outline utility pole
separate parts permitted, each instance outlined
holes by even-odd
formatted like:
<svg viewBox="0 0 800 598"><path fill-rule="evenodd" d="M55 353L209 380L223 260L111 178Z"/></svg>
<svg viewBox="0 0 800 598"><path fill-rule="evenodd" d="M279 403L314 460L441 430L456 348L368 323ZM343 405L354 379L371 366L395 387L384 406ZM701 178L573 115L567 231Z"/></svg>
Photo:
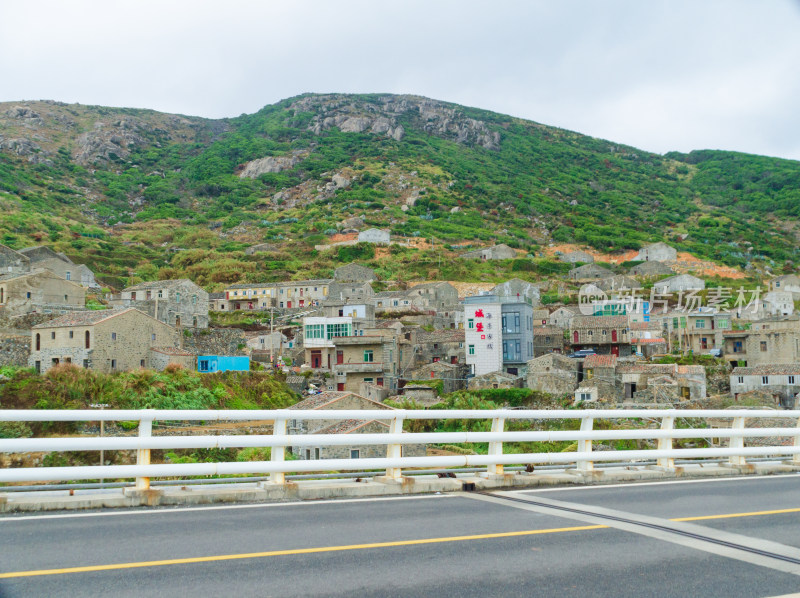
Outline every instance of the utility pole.
<svg viewBox="0 0 800 598"><path fill-rule="evenodd" d="M270 363L274 371L275 365L273 359L274 332L274 306L270 306Z"/></svg>

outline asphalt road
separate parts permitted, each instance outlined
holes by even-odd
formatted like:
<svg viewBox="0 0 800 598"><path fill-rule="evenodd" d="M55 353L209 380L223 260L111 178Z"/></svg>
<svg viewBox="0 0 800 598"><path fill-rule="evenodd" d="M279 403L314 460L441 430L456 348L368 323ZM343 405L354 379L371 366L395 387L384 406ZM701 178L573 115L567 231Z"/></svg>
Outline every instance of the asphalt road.
<svg viewBox="0 0 800 598"><path fill-rule="evenodd" d="M191 593L203 596L593 596L774 596L800 592L800 576L749 562L628 531L588 524L567 514L562 518L463 495L232 506L0 517L0 596L177 596ZM784 544L788 552L800 546L800 475L734 479L527 491L517 496L563 501L663 519L724 516L693 521L697 525Z"/></svg>

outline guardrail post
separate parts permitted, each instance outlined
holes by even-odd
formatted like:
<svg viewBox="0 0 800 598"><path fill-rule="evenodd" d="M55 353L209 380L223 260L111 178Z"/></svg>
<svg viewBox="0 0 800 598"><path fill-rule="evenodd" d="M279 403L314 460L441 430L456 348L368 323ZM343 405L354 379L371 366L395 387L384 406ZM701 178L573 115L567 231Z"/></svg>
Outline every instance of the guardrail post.
<svg viewBox="0 0 800 598"><path fill-rule="evenodd" d="M144 416L139 422L138 435L141 438L148 438L152 436L152 429L153 419ZM137 465L141 466L150 464L150 449L137 449ZM135 490L150 490L150 477L137 477L135 480Z"/></svg>
<svg viewBox="0 0 800 598"><path fill-rule="evenodd" d="M493 456L503 456L503 442L490 442L488 446L488 455ZM505 418L493 418L492 423L491 432L496 433L501 433L505 431ZM487 473L490 475L503 475L504 472L504 468L503 464L495 463L487 466Z"/></svg>
<svg viewBox="0 0 800 598"><path fill-rule="evenodd" d="M729 448L734 449L740 449L744 448L744 436L732 436L729 441ZM745 417L734 417L732 423L731 428L734 430L743 430L745 427ZM742 466L746 464L744 455L734 455L729 458L729 464L735 466Z"/></svg>
<svg viewBox="0 0 800 598"><path fill-rule="evenodd" d="M657 449L660 451L673 449L673 438L671 437L659 438L657 444ZM657 467L671 470L675 467L673 458L669 457L657 458ZM673 417L662 417L661 430L673 430L675 418Z"/></svg>
<svg viewBox="0 0 800 598"><path fill-rule="evenodd" d="M800 447L800 419L798 419L797 426L798 434L794 436L793 443L793 447ZM791 463L796 466L800 466L800 453L794 453Z"/></svg>
<svg viewBox="0 0 800 598"><path fill-rule="evenodd" d="M389 434L401 434L403 431L403 425L404 419L401 415L390 421ZM386 457L390 459L402 457L402 444L387 444ZM402 476L402 472L401 468L395 467L387 467L385 475L386 479L399 480Z"/></svg>
<svg viewBox="0 0 800 598"><path fill-rule="evenodd" d="M271 461L274 463L283 463L285 460L285 446L273 446L271 449ZM285 436L287 431L287 419L275 419L273 425L273 436ZM285 484L285 471L273 472L269 474L270 482L278 484Z"/></svg>
<svg viewBox="0 0 800 598"><path fill-rule="evenodd" d="M587 460L581 460L576 463L577 470L583 472L589 472L594 470L594 466L593 461ZM594 417L584 417L581 422L580 431L584 432L588 432L593 430ZM592 453L592 439L587 440L578 440L578 452Z"/></svg>

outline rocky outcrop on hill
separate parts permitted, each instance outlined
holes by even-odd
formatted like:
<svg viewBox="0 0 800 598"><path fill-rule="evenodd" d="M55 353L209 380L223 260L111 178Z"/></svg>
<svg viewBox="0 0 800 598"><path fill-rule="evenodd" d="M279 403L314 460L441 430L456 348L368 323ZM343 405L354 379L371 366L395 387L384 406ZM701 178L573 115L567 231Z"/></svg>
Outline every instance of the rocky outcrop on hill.
<svg viewBox="0 0 800 598"><path fill-rule="evenodd" d="M266 173L277 173L292 168L299 163L308 153L303 151L298 151L289 156L265 157L251 161L245 164L239 175L242 178L256 178Z"/></svg>
<svg viewBox="0 0 800 598"><path fill-rule="evenodd" d="M405 117L419 121L421 128L428 133L468 145L478 145L488 149L498 149L500 141L500 133L490 130L485 122L468 117L457 107L433 100L416 96L381 96L373 100L355 100L351 97L337 95L307 96L297 100L289 107L297 113L309 112L316 113L307 128L317 135L336 126L341 132L361 133L368 132L401 140L406 132L399 119Z"/></svg>

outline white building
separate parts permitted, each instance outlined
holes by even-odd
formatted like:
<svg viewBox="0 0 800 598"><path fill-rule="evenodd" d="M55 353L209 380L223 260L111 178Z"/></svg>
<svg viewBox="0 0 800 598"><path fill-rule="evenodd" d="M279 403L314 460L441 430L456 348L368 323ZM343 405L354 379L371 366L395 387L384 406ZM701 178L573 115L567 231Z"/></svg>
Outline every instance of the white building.
<svg viewBox="0 0 800 598"><path fill-rule="evenodd" d="M493 296L482 297L478 296L465 299L465 319L467 323L465 330L466 361L475 376L501 371L503 366L501 329L502 315L502 306L497 297Z"/></svg>
<svg viewBox="0 0 800 598"><path fill-rule="evenodd" d="M687 274L683 274L663 279L655 283L653 287L656 293L665 294L675 293L689 291L697 291L705 289L705 281L697 277Z"/></svg>

